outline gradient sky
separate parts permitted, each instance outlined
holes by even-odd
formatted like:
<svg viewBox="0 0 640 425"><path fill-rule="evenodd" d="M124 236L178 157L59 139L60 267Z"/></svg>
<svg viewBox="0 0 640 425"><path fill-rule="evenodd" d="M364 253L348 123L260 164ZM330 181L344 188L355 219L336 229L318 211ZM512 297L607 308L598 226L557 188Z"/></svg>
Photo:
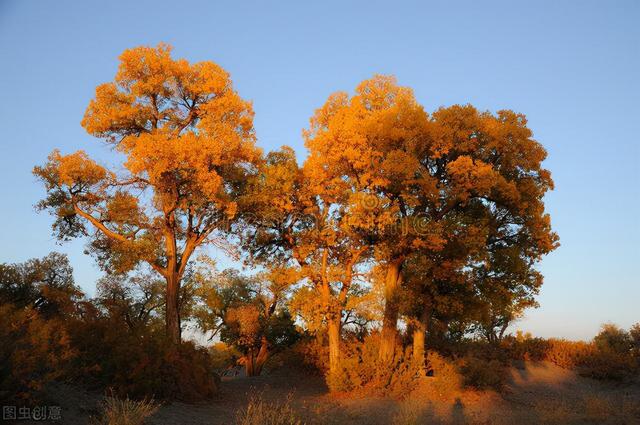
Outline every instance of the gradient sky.
<svg viewBox="0 0 640 425"><path fill-rule="evenodd" d="M625 327L640 320L639 238L640 176L639 124L640 120L640 1L438 2L384 2L370 1L265 2L59 1L0 1L0 200L0 262L18 262L56 250L69 254L79 284L92 295L99 272L92 259L83 254L83 240L58 246L50 233L51 217L32 208L45 192L31 174L33 165L43 163L51 149L59 148L66 154L82 148L104 162L112 157L106 147L86 134L79 124L96 85L114 79L118 56L125 48L164 41L174 46L174 56L194 61L213 60L229 71L240 94L254 103L258 144L267 151L285 144L293 146L302 160L306 155L300 134L314 110L335 90L353 90L357 83L375 73L395 74L401 84L413 87L419 101L430 111L444 104L467 103L492 111L509 108L526 114L536 139L550 152L545 164L552 172L557 189L547 196L547 208L563 245L539 265L546 278L539 300L541 307L528 313L515 327L546 337L591 338L603 322L611 321Z"/></svg>

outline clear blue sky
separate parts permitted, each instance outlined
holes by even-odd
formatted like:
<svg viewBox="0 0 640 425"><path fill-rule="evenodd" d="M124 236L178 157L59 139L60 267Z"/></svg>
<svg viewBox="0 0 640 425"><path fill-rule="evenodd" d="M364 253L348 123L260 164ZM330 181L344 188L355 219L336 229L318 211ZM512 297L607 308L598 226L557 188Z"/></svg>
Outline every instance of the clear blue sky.
<svg viewBox="0 0 640 425"><path fill-rule="evenodd" d="M33 205L44 193L30 172L54 147L68 153L82 148L98 158L109 158L108 150L81 129L80 120L96 85L114 78L118 55L127 47L164 41L174 46L174 55L195 61L212 59L228 70L242 96L254 101L258 144L266 150L288 143L304 158L301 130L314 110L335 90L352 90L358 82L376 73L396 74L401 84L411 86L427 110L456 103L471 103L481 109L509 108L526 114L536 137L550 152L546 165L553 173L557 189L547 197L547 206L563 245L540 264L547 279L539 299L541 306L516 326L542 336L591 338L602 322L612 321L626 327L640 320L639 182L640 64L640 1L437 2L405 2L349 1L285 2L39 1L0 0L0 121L1 155L0 262L18 262L56 249L69 254L80 285L91 294L98 271L92 259L83 254L83 241L57 246L50 233L51 217L33 212Z"/></svg>

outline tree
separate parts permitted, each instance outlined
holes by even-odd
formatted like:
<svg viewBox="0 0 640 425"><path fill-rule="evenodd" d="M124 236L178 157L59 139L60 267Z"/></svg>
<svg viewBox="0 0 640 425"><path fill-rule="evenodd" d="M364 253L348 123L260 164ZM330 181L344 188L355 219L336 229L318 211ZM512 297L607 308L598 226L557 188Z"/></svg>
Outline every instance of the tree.
<svg viewBox="0 0 640 425"><path fill-rule="evenodd" d="M107 312L107 317L125 324L129 330L134 332L145 328L151 320L159 316L165 305L163 290L164 282L150 273L130 276L122 275L106 275L97 282L97 295L94 302ZM182 311L180 317L185 317Z"/></svg>
<svg viewBox="0 0 640 425"><path fill-rule="evenodd" d="M330 96L325 105L315 113L306 143L322 170L331 170L334 182L350 188L352 199L362 200L350 208L358 224L372 235L368 239L374 244L377 261L386 266L385 301L380 358L388 360L393 356L403 283L403 270L412 255L425 256L430 264L437 265L444 249L463 236L472 249L459 258L456 268L447 263L434 275L442 284L447 282L446 271L455 274L484 261L492 247L520 246L523 257L534 262L557 246L557 237L551 230L549 217L544 211L543 195L554 186L549 172L540 166L547 153L532 137L524 116L511 111L479 112L470 105L441 108L430 117L417 102L409 88L397 86L394 77L376 76L359 84L353 97L340 92ZM432 299L425 297L423 307L429 310ZM434 282L426 279L427 288ZM429 314L419 314L424 320Z"/></svg>
<svg viewBox="0 0 640 425"><path fill-rule="evenodd" d="M193 279L197 286L195 294L199 300L195 304L193 312L202 330L209 333L211 338L218 335L222 341L231 345L240 351L247 376L259 376L264 365L273 351L291 345L297 338L297 331L289 313L284 307L291 285L296 281L287 270L274 268L254 276L246 276L233 269L229 269L219 272L212 268L210 263L204 263L196 272Z"/></svg>
<svg viewBox="0 0 640 425"><path fill-rule="evenodd" d="M523 253L523 245L513 244L490 252L486 262L477 265L474 270L475 288L478 298L478 308L473 329L486 338L488 342L495 343L502 339L509 325L514 321L521 318L527 308L538 307L535 298L543 282L543 276L533 268L535 261Z"/></svg>
<svg viewBox="0 0 640 425"><path fill-rule="evenodd" d="M20 309L25 308L32 308L40 313L46 318L76 314L76 304L84 295L74 281L72 268L66 255L57 252L53 252L40 259L34 258L18 264L0 264L0 304L11 304Z"/></svg>
<svg viewBox="0 0 640 425"><path fill-rule="evenodd" d="M633 348L634 344L631 334L613 323L606 323L603 324L599 333L594 337L593 341L595 345L600 351L617 353L626 355L630 353Z"/></svg>
<svg viewBox="0 0 640 425"><path fill-rule="evenodd" d="M310 161L315 161L320 169L327 169L334 184L346 187L352 193L348 207L350 218L375 248L376 259L386 268L385 287L385 304L380 355L384 360L393 355L397 331L396 324L399 312L398 293L402 280L402 269L406 256L423 245L439 245L441 241L429 234L419 235L414 230L411 220L420 212L417 208L419 195L425 197L435 190L435 183L427 178L420 180L415 171L428 124L427 116L420 105L416 102L410 89L398 86L392 77L376 76L370 80L363 81L357 88L354 97L342 92L331 95L323 107L317 110L311 121L310 129L306 133L306 144L310 151ZM417 192L411 188L417 187L423 190Z"/></svg>
<svg viewBox="0 0 640 425"><path fill-rule="evenodd" d="M82 124L89 134L103 139L124 157L123 171L118 173L98 164L81 151L65 156L54 150L45 165L34 168L34 174L42 180L48 196L38 204L40 210L49 210L55 216L54 233L62 240L90 234L86 225L93 226L89 248L105 269L116 273L128 271L141 262L145 262L166 280L166 327L169 338L176 344L180 342L179 292L182 278L192 254L198 247L208 244L225 245L218 232L229 228L229 222L237 216L237 199L242 192L247 175L253 172L259 153L254 145L253 116L251 104L241 99L233 89L228 73L212 62L191 63L171 58L169 45L160 44L157 48L139 47L127 50L120 56L120 65L114 81L97 87L95 97L88 106Z"/></svg>
<svg viewBox="0 0 640 425"><path fill-rule="evenodd" d="M342 318L349 299L350 289L358 272L357 267L365 258L369 246L349 220L344 207L351 195L346 186L333 184L320 163L315 163L311 157L299 168L292 149L285 147L278 151L269 153L258 175L252 182L247 202L254 215L243 236L243 245L250 254L251 261L261 264L278 264L285 268L294 270L304 285L307 285L318 301L318 318L328 332L330 373L337 372L340 360L340 345Z"/></svg>

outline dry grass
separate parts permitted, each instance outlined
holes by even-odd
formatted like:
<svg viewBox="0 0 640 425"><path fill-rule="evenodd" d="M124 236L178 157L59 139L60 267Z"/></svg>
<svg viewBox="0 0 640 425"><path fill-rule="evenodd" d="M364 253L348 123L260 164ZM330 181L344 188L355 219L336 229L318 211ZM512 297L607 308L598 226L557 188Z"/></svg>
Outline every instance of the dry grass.
<svg viewBox="0 0 640 425"><path fill-rule="evenodd" d="M418 425L422 423L421 418L424 412L424 407L423 403L415 400L408 400L401 405L398 411L394 416L392 420L392 425Z"/></svg>
<svg viewBox="0 0 640 425"><path fill-rule="evenodd" d="M546 424L566 424L576 420L576 415L573 407L570 402L562 398L556 399L549 399L536 403L534 411L538 413L540 422Z"/></svg>
<svg viewBox="0 0 640 425"><path fill-rule="evenodd" d="M249 398L249 402L246 407L237 415L236 422L237 425L304 425L298 417L291 405L292 394L289 394L283 402L271 402L264 400L262 393L252 393Z"/></svg>
<svg viewBox="0 0 640 425"><path fill-rule="evenodd" d="M143 425L146 419L152 415L158 410L160 406L152 400L133 401L127 398L121 399L114 397L106 397L102 404L102 415L93 422L96 425Z"/></svg>
<svg viewBox="0 0 640 425"><path fill-rule="evenodd" d="M585 412L588 418L595 421L602 422L610 418L616 414L616 410L612 403L608 398L600 396L589 396L585 398Z"/></svg>

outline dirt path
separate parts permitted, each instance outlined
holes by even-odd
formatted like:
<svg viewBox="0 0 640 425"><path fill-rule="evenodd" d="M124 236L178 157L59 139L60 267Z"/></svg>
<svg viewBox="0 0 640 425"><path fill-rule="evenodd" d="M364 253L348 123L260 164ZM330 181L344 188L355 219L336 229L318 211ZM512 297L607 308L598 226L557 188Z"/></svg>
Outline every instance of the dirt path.
<svg viewBox="0 0 640 425"><path fill-rule="evenodd" d="M153 418L150 422L151 425L213 425L232 424L238 412L247 405L249 394L260 393L265 400L276 401L284 400L290 393L293 397L293 405L305 415L309 414L317 401L322 399L328 391L321 377L311 376L292 372L280 371L269 375L249 378L242 376L230 378L223 378L220 394L213 401L201 404L172 403L163 407Z"/></svg>
<svg viewBox="0 0 640 425"><path fill-rule="evenodd" d="M272 374L254 378L238 377L223 378L220 394L213 401L197 404L173 403L163 406L149 421L149 425L232 425L238 412L246 406L248 394L260 392L264 399L281 401L292 393L292 405L307 424L339 425L436 424L602 424L640 424L640 383L619 385L587 379L549 363L527 363L518 369L511 369L508 383L500 395L493 392L465 391L452 397L439 399L418 392L411 398L402 402L381 398L345 396L341 397L329 396L322 378L298 372L281 370ZM63 425L86 425L90 415L95 414L99 396L62 386L56 390L54 399L63 407Z"/></svg>

